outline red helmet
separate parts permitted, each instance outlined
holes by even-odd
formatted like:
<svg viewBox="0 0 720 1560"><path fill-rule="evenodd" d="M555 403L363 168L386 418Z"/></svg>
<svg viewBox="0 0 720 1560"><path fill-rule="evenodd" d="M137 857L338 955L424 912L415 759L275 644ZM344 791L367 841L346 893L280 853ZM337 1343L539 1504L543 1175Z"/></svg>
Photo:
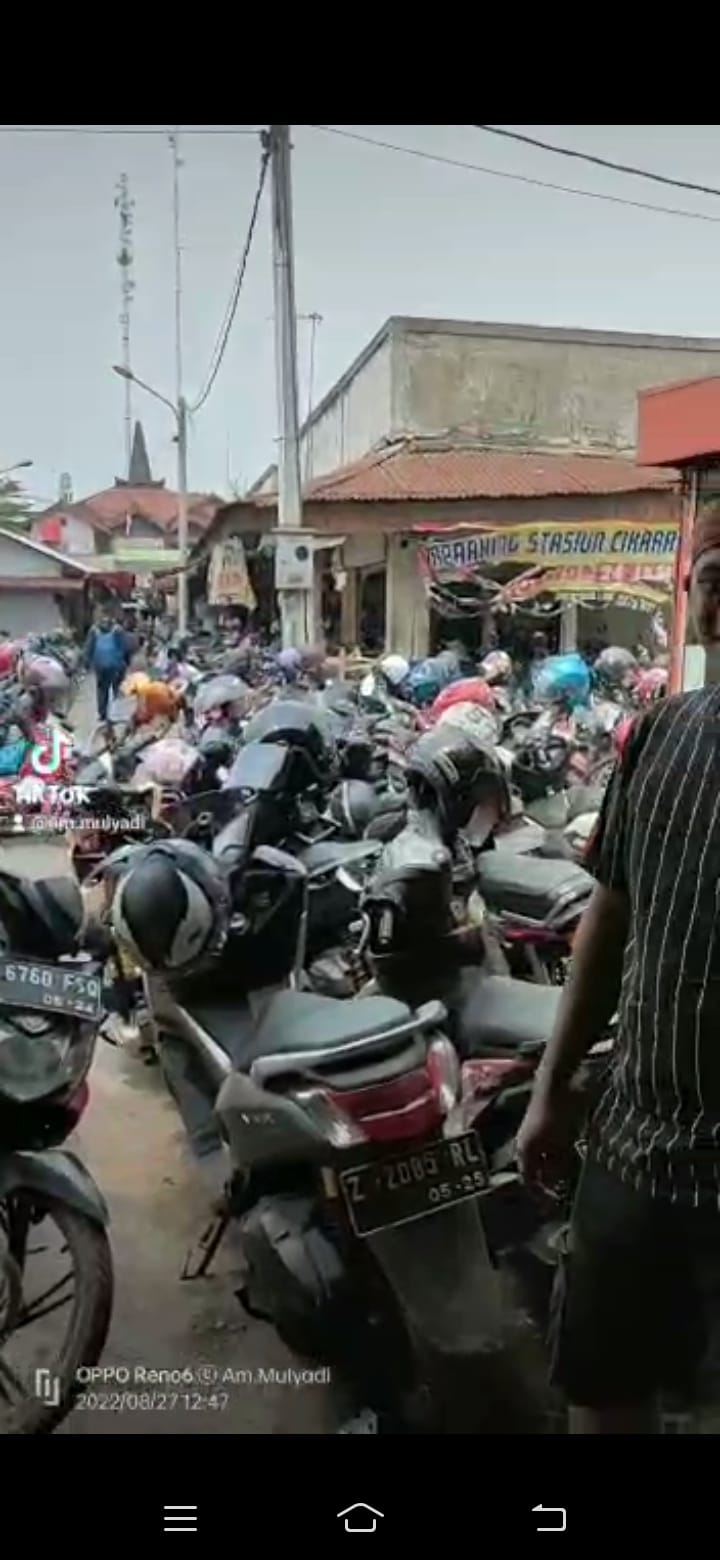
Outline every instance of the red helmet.
<svg viewBox="0 0 720 1560"><path fill-rule="evenodd" d="M496 707L495 697L492 689L484 679L479 677L474 677L457 680L447 687L437 696L430 709L430 717L433 722L448 709L458 703L475 704L487 710L494 711Z"/></svg>
<svg viewBox="0 0 720 1560"><path fill-rule="evenodd" d="M668 669L660 666L653 666L639 672L635 680L633 691L638 702L643 705L650 704L666 695L668 682Z"/></svg>

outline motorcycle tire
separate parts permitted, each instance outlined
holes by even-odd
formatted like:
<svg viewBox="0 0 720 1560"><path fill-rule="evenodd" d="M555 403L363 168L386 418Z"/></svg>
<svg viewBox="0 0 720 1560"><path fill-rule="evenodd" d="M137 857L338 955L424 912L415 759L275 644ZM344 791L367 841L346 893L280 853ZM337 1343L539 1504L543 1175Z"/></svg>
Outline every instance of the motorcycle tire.
<svg viewBox="0 0 720 1560"><path fill-rule="evenodd" d="M14 1413L10 1411L6 1418L0 1415L0 1434L34 1435L51 1433L70 1412L82 1385L78 1378L80 1369L98 1364L108 1336L113 1306L114 1278L112 1255L106 1231L61 1201L49 1197L41 1199L33 1190L31 1196L34 1210L40 1210L56 1224L72 1257L75 1282L72 1315L53 1374L58 1384L57 1403L45 1402L38 1398L30 1398ZM4 1340L0 1335L0 1359ZM21 1191L13 1194L15 1198L23 1196Z"/></svg>

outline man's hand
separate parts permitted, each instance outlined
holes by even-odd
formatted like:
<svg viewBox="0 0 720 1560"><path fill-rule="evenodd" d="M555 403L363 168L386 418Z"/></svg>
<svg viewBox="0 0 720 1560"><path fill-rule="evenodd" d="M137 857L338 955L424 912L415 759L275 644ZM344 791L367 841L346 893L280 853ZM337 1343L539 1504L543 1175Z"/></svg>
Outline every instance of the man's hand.
<svg viewBox="0 0 720 1560"><path fill-rule="evenodd" d="M536 1088L517 1134L516 1145L518 1162L523 1179L527 1184L549 1188L562 1179L568 1167L579 1118L578 1097L569 1086L549 1088L540 1083Z"/></svg>

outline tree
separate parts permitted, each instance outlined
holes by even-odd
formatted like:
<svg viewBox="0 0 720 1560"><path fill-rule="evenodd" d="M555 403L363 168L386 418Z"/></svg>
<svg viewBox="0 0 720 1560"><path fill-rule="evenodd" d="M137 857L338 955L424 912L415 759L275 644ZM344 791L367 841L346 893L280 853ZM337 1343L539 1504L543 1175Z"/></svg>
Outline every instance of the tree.
<svg viewBox="0 0 720 1560"><path fill-rule="evenodd" d="M10 477L0 478L0 526L14 526L20 529L27 529L33 514L33 506L21 483Z"/></svg>

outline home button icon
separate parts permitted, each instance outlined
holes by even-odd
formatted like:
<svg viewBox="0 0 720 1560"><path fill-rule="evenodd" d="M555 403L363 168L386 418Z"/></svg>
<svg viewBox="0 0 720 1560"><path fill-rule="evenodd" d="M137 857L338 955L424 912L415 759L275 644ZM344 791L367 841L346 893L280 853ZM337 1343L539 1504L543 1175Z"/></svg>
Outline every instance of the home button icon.
<svg viewBox="0 0 720 1560"><path fill-rule="evenodd" d="M377 1520L383 1518L384 1514L366 1503L356 1503L336 1514L338 1518L344 1518L344 1530L349 1533L373 1533L377 1531Z"/></svg>

